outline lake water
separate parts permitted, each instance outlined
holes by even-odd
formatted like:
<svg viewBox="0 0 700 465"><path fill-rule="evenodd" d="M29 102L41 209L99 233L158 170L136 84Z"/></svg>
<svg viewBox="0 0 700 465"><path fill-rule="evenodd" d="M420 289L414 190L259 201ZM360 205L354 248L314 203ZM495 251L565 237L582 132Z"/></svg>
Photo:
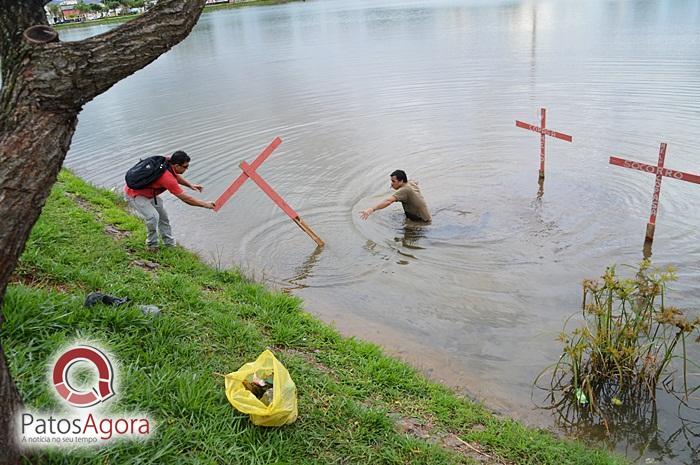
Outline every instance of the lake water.
<svg viewBox="0 0 700 465"><path fill-rule="evenodd" d="M656 165L660 142L668 143L665 167L700 174L700 2L693 0L655 1L466 1L321 0L205 13L189 37L151 65L118 84L85 107L65 165L99 186L122 188L124 172L140 157L183 149L193 156L187 179L206 185L202 197L214 200L239 173L238 163L251 160L277 135L284 141L258 171L327 243L322 251L250 181L218 213L192 208L166 195L177 240L217 265L242 267L247 273L303 298L307 310L350 334L379 343L432 376L530 424L566 430L551 413L536 409L530 395L533 377L558 358L562 346L555 340L567 318L581 308L581 280L600 276L608 264L638 264L652 198L654 175L608 165L611 154ZM700 297L700 185L664 178L652 258L656 265L674 264L680 271L667 299L695 315ZM698 463L700 414L683 411L689 421L678 420L677 403L662 395L656 419L621 424L609 442L640 463ZM363 221L358 213L390 195L389 173L398 168L419 181L435 220L428 226L406 224L400 206L393 205ZM573 136L573 143L547 138L546 180L541 191L538 183L539 137L514 125L516 119L539 125L539 107L547 107L547 127ZM77 40L107 29L96 27L61 31L62 40ZM597 437L599 430L565 432ZM698 362L700 353L695 343L689 356Z"/></svg>

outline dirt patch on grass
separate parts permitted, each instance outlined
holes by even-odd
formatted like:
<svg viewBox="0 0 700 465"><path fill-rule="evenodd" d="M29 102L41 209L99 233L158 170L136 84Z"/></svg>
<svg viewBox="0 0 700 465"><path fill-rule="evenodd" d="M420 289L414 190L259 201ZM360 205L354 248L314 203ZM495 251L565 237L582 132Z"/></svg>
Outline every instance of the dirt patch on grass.
<svg viewBox="0 0 700 465"><path fill-rule="evenodd" d="M205 292L214 293L218 293L223 291L223 288L215 285L207 284L203 284L202 289Z"/></svg>
<svg viewBox="0 0 700 465"><path fill-rule="evenodd" d="M138 259L131 262L131 265L134 266L144 269L144 270L149 272L153 272L159 268L160 268L160 264L152 261Z"/></svg>
<svg viewBox="0 0 700 465"><path fill-rule="evenodd" d="M86 211L94 213L99 213L99 210L91 203L78 195L72 193L68 193L64 194L69 198L73 200L80 208Z"/></svg>
<svg viewBox="0 0 700 465"><path fill-rule="evenodd" d="M104 228L104 232L108 235L112 237L117 240L120 240L126 237L130 237L130 232L120 229L114 225L110 224Z"/></svg>
<svg viewBox="0 0 700 465"><path fill-rule="evenodd" d="M17 284L29 287L47 290L65 294L74 292L78 286L69 286L69 284L57 282L49 278L38 273L21 271L17 272L10 277L9 284Z"/></svg>
<svg viewBox="0 0 700 465"><path fill-rule="evenodd" d="M102 221L102 214L100 209L87 200L80 196L72 193L66 193L66 196L71 199L83 210L92 213L100 221ZM116 240L120 240L126 237L130 237L131 232L123 230L113 224L106 224L104 228L104 233Z"/></svg>
<svg viewBox="0 0 700 465"><path fill-rule="evenodd" d="M483 451L478 443L470 443L463 440L456 434L449 432L443 432L437 431L431 421L427 419L410 418L406 418L397 413L392 413L388 415L394 420L397 430L405 434L445 448L474 460L480 463L491 465L492 464L511 465L511 462L506 462ZM473 429L483 429L483 425L475 425Z"/></svg>
<svg viewBox="0 0 700 465"><path fill-rule="evenodd" d="M334 374L333 370L320 362L313 355L314 351L309 352L291 348L285 347L277 347L273 349L286 355L293 356L297 356L301 358L311 366L325 374L333 375Z"/></svg>

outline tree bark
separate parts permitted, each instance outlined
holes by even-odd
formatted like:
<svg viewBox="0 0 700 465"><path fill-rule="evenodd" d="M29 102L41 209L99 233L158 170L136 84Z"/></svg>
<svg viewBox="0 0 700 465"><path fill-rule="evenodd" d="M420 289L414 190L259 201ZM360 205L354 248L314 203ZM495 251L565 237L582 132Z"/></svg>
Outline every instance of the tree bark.
<svg viewBox="0 0 700 465"><path fill-rule="evenodd" d="M0 95L0 234L0 329L4 314L13 310L2 305L8 282L66 156L77 124L77 117L83 105L119 81L147 65L187 36L201 14L205 0L162 0L150 11L106 33L79 42L32 44L23 39L23 32L28 27L47 23L43 7L47 0L0 0L0 59L2 63L2 88ZM4 352L0 343L0 464L19 463L19 452L13 429L16 413L21 407L21 400L10 374Z"/></svg>

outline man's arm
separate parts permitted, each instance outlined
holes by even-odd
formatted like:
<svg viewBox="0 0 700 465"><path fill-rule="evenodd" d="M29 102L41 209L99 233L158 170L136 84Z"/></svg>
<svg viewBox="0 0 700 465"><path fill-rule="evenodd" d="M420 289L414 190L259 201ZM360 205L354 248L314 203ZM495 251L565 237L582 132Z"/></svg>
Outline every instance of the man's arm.
<svg viewBox="0 0 700 465"><path fill-rule="evenodd" d="M175 173L173 173L179 184L187 187L193 190L198 190L196 191L202 192L203 188L203 186L198 184L193 184L186 180L182 175Z"/></svg>
<svg viewBox="0 0 700 465"><path fill-rule="evenodd" d="M385 208L398 200L394 195L384 200L375 206L364 210L360 214L361 218L365 220L368 218L370 214L377 210Z"/></svg>
<svg viewBox="0 0 700 465"><path fill-rule="evenodd" d="M215 205L215 202L199 200L183 192L176 196L184 202L190 205L210 209L214 209Z"/></svg>

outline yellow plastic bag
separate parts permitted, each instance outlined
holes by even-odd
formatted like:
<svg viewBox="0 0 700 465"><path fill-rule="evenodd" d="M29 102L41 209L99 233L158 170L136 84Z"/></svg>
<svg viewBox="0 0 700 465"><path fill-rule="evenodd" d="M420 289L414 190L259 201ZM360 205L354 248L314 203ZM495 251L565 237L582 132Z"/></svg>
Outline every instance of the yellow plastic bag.
<svg viewBox="0 0 700 465"><path fill-rule="evenodd" d="M296 387L287 370L275 357L269 350L265 350L254 362L244 364L240 369L225 376L225 385L226 395L230 403L239 411L250 415L250 419L255 425L264 426L280 426L293 423L298 416ZM261 370L273 372L273 381L272 385L273 395L272 402L267 406L244 386L243 382L249 376Z"/></svg>

